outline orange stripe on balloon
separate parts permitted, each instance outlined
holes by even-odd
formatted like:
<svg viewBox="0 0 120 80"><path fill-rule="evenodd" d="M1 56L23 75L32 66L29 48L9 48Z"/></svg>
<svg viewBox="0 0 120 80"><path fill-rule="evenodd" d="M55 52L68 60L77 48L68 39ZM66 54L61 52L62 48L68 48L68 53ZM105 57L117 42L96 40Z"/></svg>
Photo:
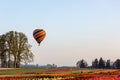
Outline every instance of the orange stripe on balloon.
<svg viewBox="0 0 120 80"><path fill-rule="evenodd" d="M34 38L36 38L42 35L46 34L45 31L40 31L42 32L38 32L38 33L34 35Z"/></svg>
<svg viewBox="0 0 120 80"><path fill-rule="evenodd" d="M43 36L39 38L38 37L37 42L41 42L45 37L46 36Z"/></svg>

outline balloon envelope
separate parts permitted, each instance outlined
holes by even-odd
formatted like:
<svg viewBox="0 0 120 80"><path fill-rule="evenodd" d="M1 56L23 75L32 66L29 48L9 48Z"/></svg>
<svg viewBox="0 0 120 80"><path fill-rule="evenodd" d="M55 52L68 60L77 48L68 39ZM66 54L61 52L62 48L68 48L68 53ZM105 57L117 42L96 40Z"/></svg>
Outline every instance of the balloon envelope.
<svg viewBox="0 0 120 80"><path fill-rule="evenodd" d="M46 34L45 30L41 29L35 29L33 32L33 36L36 41L40 44L44 39L46 35Z"/></svg>

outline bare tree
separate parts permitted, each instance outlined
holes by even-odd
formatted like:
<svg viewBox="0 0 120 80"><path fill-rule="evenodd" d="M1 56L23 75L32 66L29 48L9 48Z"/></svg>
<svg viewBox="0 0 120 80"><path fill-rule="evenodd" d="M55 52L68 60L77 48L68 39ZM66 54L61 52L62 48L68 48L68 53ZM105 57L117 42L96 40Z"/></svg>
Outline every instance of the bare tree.
<svg viewBox="0 0 120 80"><path fill-rule="evenodd" d="M14 65L13 65L16 69L16 67L20 67L20 62L24 62L27 63L33 61L33 55L30 49L31 47L31 46L28 42L28 40L25 34L20 32L12 31L11 31L7 33L6 36L8 51L8 67L10 67L11 63L11 61L14 61Z"/></svg>
<svg viewBox="0 0 120 80"><path fill-rule="evenodd" d="M1 63L1 67L7 67L7 63L6 58L7 60L6 54L7 50L6 45L5 35L1 35L0 38L0 55Z"/></svg>
<svg viewBox="0 0 120 80"><path fill-rule="evenodd" d="M29 43L28 45L28 40L25 34L21 33L18 33L18 51L17 58L17 62L16 66L19 67L20 63L21 62L28 63L32 61L33 61L33 55L31 51L30 50L31 46L32 47Z"/></svg>
<svg viewBox="0 0 120 80"><path fill-rule="evenodd" d="M14 41L13 35L14 31L9 31L11 32L6 33L6 39L8 51L8 67L13 67L13 65L11 64L13 56L12 52L13 50L13 39Z"/></svg>

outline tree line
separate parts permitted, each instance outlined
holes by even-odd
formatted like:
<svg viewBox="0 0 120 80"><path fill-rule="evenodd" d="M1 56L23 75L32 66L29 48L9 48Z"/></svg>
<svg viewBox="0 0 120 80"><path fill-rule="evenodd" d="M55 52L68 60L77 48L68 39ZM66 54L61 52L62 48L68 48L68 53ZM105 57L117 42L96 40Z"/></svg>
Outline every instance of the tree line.
<svg viewBox="0 0 120 80"><path fill-rule="evenodd" d="M97 58L92 61L92 65L90 66L88 66L88 64L84 59L80 60L76 63L76 66L79 68L87 68L100 69L120 69L120 59L116 59L115 63L114 61L113 63L110 59L106 60L105 60L101 57L102 58L98 59Z"/></svg>
<svg viewBox="0 0 120 80"><path fill-rule="evenodd" d="M28 63L33 61L33 56L34 56L30 49L31 49L32 46L28 43L28 39L26 35L24 33L20 32L12 31L10 31L4 34L0 35L0 61L1 67L6 67L11 68L9 67L19 68L20 66L20 64L21 62Z"/></svg>

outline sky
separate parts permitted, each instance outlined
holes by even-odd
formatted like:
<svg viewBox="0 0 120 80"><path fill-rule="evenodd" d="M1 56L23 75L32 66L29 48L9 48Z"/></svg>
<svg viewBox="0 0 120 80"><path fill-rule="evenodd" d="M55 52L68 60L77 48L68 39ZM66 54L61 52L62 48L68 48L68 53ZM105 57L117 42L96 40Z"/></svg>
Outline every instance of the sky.
<svg viewBox="0 0 120 80"><path fill-rule="evenodd" d="M87 61L90 66L92 62L95 58L99 58L101 57L105 60L109 59L112 61L114 61L120 57L120 4L120 0L0 0L0 35L10 31L16 31L25 33L25 34L28 38L29 42L32 46L31 51L33 52L34 56L34 61L30 64L37 64L42 65L51 64L55 64L58 66L76 66L77 61L83 59ZM46 37L44 40L41 44L41 46L38 46L37 42L34 40L33 35L33 30L38 29L41 28L45 30L46 32Z"/></svg>

